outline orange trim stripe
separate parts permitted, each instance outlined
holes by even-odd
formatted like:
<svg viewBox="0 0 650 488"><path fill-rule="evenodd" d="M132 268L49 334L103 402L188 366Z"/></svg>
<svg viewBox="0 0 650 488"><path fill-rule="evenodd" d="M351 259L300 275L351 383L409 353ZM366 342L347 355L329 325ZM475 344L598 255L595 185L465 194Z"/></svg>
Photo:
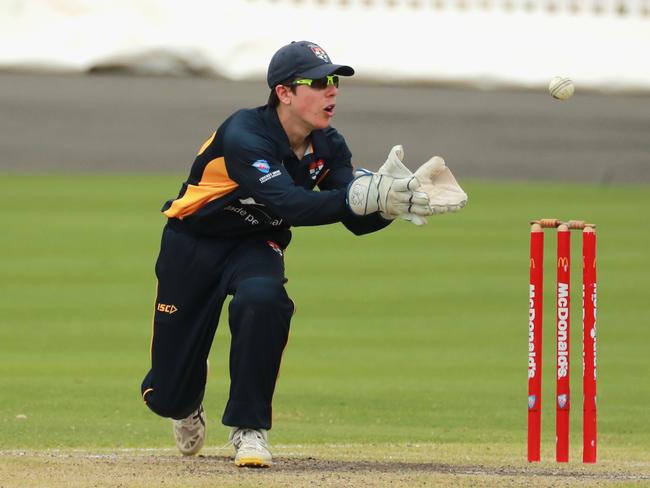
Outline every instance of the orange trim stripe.
<svg viewBox="0 0 650 488"><path fill-rule="evenodd" d="M329 172L331 170L327 169L320 175L315 184L316 186L320 184L325 178Z"/></svg>
<svg viewBox="0 0 650 488"><path fill-rule="evenodd" d="M207 164L204 170L202 178L198 185L188 185L185 194L181 197L173 201L169 209L163 212L167 217L183 219L186 216L194 213L206 204L227 194L235 190L239 185L229 178L224 157L219 157L214 159Z"/></svg>
<svg viewBox="0 0 650 488"><path fill-rule="evenodd" d="M152 327L150 346L150 359L152 363L153 361L153 349L155 330L155 317L156 305L158 297L159 285L159 281L157 281L156 286L156 292L154 302L151 325Z"/></svg>
<svg viewBox="0 0 650 488"><path fill-rule="evenodd" d="M146 404L146 395L154 390L153 388L149 388L145 390L142 395L143 400Z"/></svg>
<svg viewBox="0 0 650 488"><path fill-rule="evenodd" d="M150 347L150 360L153 367L153 347L155 331L155 305L157 301L157 298L159 286L159 282L157 280L156 287L156 296L154 300L154 305L153 309L154 309L152 317L152 329ZM148 388L143 392L142 397L143 401L146 403L146 395L152 391L153 391L153 388Z"/></svg>
<svg viewBox="0 0 650 488"><path fill-rule="evenodd" d="M206 140L202 146L197 154L197 156L201 155L213 141L216 135L216 131L215 131L208 140Z"/></svg>

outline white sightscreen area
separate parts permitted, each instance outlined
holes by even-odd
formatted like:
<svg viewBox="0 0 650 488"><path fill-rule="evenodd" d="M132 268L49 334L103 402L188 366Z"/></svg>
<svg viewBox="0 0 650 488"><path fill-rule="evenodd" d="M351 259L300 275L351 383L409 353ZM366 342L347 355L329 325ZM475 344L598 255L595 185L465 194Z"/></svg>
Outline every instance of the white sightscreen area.
<svg viewBox="0 0 650 488"><path fill-rule="evenodd" d="M276 49L292 40L308 39L321 45L335 62L353 65L359 78L368 81L457 83L481 87L506 86L536 87L547 84L552 75L570 76L579 86L606 91L650 90L650 0L571 0L567 1L491 0L264 0L2 0L0 4L0 70L75 72L114 68L157 74L198 74L235 79L264 79L268 61Z"/></svg>

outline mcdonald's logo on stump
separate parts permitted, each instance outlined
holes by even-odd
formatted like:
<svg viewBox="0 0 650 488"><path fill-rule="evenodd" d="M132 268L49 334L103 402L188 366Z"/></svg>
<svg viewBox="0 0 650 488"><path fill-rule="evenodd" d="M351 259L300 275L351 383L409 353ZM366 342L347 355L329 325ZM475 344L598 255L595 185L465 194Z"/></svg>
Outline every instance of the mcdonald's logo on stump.
<svg viewBox="0 0 650 488"><path fill-rule="evenodd" d="M595 225L575 220L564 222L557 219L542 219L531 222L530 237L529 336L528 379L528 462L540 462L542 390L542 337L544 229L557 229L556 344L556 462L569 462L570 376L570 273L571 257L570 230L582 230L583 278L583 328L583 463L595 463L597 442L596 375L596 244ZM531 364L534 364L535 374L531 374Z"/></svg>

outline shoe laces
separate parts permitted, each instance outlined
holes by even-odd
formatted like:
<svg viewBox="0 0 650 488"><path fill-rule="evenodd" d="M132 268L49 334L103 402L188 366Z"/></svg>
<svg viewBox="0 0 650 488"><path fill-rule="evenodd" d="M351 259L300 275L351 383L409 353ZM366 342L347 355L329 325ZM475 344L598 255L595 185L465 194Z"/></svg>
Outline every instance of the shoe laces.
<svg viewBox="0 0 650 488"><path fill-rule="evenodd" d="M183 419L177 420L179 426L185 428L189 430L196 430L201 426L205 426L205 421L203 417L204 410L201 405L194 413L187 417Z"/></svg>
<svg viewBox="0 0 650 488"><path fill-rule="evenodd" d="M244 444L248 449L263 450L268 450L267 440L261 431L259 430L247 428L241 428L235 430L229 443L232 443L238 451Z"/></svg>

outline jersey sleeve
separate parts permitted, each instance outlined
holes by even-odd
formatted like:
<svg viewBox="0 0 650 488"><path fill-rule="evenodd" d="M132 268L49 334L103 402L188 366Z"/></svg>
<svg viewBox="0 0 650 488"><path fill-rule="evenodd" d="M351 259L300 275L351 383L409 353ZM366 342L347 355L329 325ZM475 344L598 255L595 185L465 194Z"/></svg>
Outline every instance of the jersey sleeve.
<svg viewBox="0 0 650 488"><path fill-rule="evenodd" d="M263 204L290 224L296 226L324 225L341 221L350 214L345 202L346 188L340 188L329 191L313 192L297 186L282 164L275 152L273 142L262 135L241 129L228 131L224 138L224 158L229 177L259 203Z"/></svg>
<svg viewBox="0 0 650 488"><path fill-rule="evenodd" d="M326 176L319 185L320 189L326 192L342 189L346 190L348 185L354 178L351 160L352 155L343 137L337 132L330 137L330 147L334 154L329 170ZM341 220L345 227L356 235L361 235L371 233L384 228L389 225L393 221L382 218L378 212L365 216L361 217L348 212Z"/></svg>

